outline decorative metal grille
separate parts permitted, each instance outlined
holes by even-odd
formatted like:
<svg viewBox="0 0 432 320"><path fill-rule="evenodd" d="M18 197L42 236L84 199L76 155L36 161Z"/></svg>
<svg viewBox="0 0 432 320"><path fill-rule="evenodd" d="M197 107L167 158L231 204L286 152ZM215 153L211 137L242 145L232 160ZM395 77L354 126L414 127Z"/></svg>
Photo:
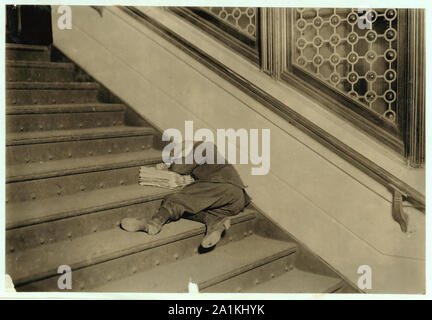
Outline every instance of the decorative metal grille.
<svg viewBox="0 0 432 320"><path fill-rule="evenodd" d="M256 39L257 19L257 8L251 7L201 7L201 9L232 27L236 30L244 35L254 39Z"/></svg>
<svg viewBox="0 0 432 320"><path fill-rule="evenodd" d="M293 10L293 45L292 64L313 77L325 83L337 91L357 102L361 105L378 114L391 123L396 123L397 111L397 46L398 30L397 26L398 14L397 9L370 9L366 10L325 8L321 9L312 8L298 9Z"/></svg>

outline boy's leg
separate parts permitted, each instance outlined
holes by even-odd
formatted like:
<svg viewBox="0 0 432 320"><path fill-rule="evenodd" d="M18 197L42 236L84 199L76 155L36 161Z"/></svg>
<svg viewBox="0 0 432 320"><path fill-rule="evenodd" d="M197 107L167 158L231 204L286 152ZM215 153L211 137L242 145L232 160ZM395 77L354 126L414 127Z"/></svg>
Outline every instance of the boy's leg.
<svg viewBox="0 0 432 320"><path fill-rule="evenodd" d="M223 233L229 229L231 225L231 216L236 215L241 212L244 208L246 203L243 194L237 194L236 200L218 208L210 209L206 211L206 233L200 245L204 248L209 248L215 246L219 242L221 238Z"/></svg>
<svg viewBox="0 0 432 320"><path fill-rule="evenodd" d="M178 192L169 195L165 197L157 213L150 219L144 219L126 218L121 221L121 225L124 230L132 232L143 231L152 235L157 234L168 220L177 220L187 211L191 213L196 213L210 206L214 200L213 198L208 196L211 192L211 188L213 184L198 182L187 186Z"/></svg>
<svg viewBox="0 0 432 320"><path fill-rule="evenodd" d="M144 219L142 220L130 218L123 219L121 224L124 229L131 232L140 231L144 231L150 234L156 234L168 220L177 220L186 212L193 214L198 214L207 211L208 216L204 222L207 227L206 235L215 229L222 234L226 227L229 227L229 221L227 217L239 213L244 207L245 202L243 190L236 186L224 183L216 183L198 182L191 185L187 186L179 192L169 195L165 198L158 212L150 219ZM213 239L218 237L211 237Z"/></svg>
<svg viewBox="0 0 432 320"><path fill-rule="evenodd" d="M204 210L194 214L188 215L188 219L200 222L206 224L206 233L200 245L205 248L210 248L217 244L221 238L223 232L229 229L231 224L231 217L241 212L249 202L246 198L243 189L229 184L213 184L213 190L212 194L216 196L212 204Z"/></svg>
<svg viewBox="0 0 432 320"><path fill-rule="evenodd" d="M166 208L160 207L158 213L150 219L149 218L145 219L127 218L122 219L121 223L121 227L125 230L131 232L144 231L150 235L154 235L160 232L163 226L170 218L170 213Z"/></svg>

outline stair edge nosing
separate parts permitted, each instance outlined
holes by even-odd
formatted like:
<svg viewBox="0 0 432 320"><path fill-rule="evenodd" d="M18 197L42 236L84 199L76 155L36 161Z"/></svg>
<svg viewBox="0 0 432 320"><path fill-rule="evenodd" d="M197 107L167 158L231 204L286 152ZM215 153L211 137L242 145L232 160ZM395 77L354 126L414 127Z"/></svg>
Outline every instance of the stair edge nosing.
<svg viewBox="0 0 432 320"><path fill-rule="evenodd" d="M189 238L203 234L205 231L205 226L201 226L192 228L181 233L176 234L160 239L149 242L147 242L130 247L125 250L108 252L100 255L91 259L86 259L84 258L79 261L69 264L72 270L78 270L98 264L130 255L143 251L148 250L170 244L170 243L183 240ZM58 276L57 269L41 271L39 274L27 275L20 277L13 277L13 280L16 286L21 286L33 282L39 281L50 278L54 276ZM241 223L252 219L237 221L233 221L233 224ZM247 215L253 214L251 213Z"/></svg>
<svg viewBox="0 0 432 320"><path fill-rule="evenodd" d="M6 82L6 90L32 90L30 91L39 90L97 90L101 86L96 82L35 82L17 81L12 82Z"/></svg>
<svg viewBox="0 0 432 320"><path fill-rule="evenodd" d="M106 127L106 131L99 132L95 133L91 132L85 132L86 131L92 131L87 129L83 133L78 132L83 129L64 130L66 134L55 136L56 135L42 137L30 138L11 138L6 140L6 147L11 147L21 145L43 144L48 143L66 142L90 140L94 140L105 139L152 135L156 132L150 127L123 127L126 129L120 130L112 130L112 128L119 129L120 127L113 126L111 127ZM22 133L9 133L19 137ZM70 131L76 131L74 134L70 134ZM30 135L31 131L25 133ZM45 131L48 133L51 131Z"/></svg>
<svg viewBox="0 0 432 320"><path fill-rule="evenodd" d="M19 50L38 51L45 51L45 52L50 50L50 48L49 46L39 45L23 44L15 43L6 43L6 44L5 48L8 50Z"/></svg>
<svg viewBox="0 0 432 320"><path fill-rule="evenodd" d="M102 103L97 102L93 103L86 103L64 104L58 104L32 105L21 105L17 106L13 105L6 106L6 115L22 115L45 114L54 114L85 113L110 112L125 111L125 105L120 103Z"/></svg>
<svg viewBox="0 0 432 320"><path fill-rule="evenodd" d="M78 174L83 174L92 172L109 170L114 169L124 168L143 165L153 164L162 161L161 156L156 157L151 157L143 159L135 160L131 160L124 162L118 162L103 164L78 167L70 169L65 169L53 171L48 171L35 174L8 176L6 178L6 183L14 183L27 181L32 180L44 179L48 178L64 176Z"/></svg>
<svg viewBox="0 0 432 320"><path fill-rule="evenodd" d="M339 278L339 281L333 285L329 286L331 287L326 288L326 293L333 293L338 290L342 288L345 284L345 281L343 279Z"/></svg>
<svg viewBox="0 0 432 320"><path fill-rule="evenodd" d="M74 64L70 62L61 62L45 61L23 60L6 60L6 67L23 68L31 68L52 69L69 69L73 70L74 68Z"/></svg>
<svg viewBox="0 0 432 320"><path fill-rule="evenodd" d="M160 199L169 192L161 192L163 191L150 195L138 197L121 201L117 201L103 204L103 205L87 207L76 210L75 209L58 212L54 214L45 216L43 218L31 219L25 219L17 222L9 223L6 220L6 231L13 230L21 228L40 224L64 219L71 218L83 215L122 207L140 203L147 202Z"/></svg>
<svg viewBox="0 0 432 320"><path fill-rule="evenodd" d="M280 259L288 256L297 252L297 245L292 242L286 242L293 245L289 248L285 249L256 261L252 262L220 275L214 277L210 279L197 283L200 290L203 290L211 287L217 284L235 277L245 272L247 272Z"/></svg>

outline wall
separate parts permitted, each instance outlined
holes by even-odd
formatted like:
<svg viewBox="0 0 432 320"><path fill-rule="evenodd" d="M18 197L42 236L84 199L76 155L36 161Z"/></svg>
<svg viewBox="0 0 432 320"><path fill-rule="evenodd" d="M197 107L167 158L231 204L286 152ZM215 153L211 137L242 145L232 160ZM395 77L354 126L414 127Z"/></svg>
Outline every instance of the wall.
<svg viewBox="0 0 432 320"><path fill-rule="evenodd" d="M105 8L101 15L90 7L73 7L73 28L67 31L53 27L54 44L68 56L160 130L175 128L182 130L185 120L193 120L195 129L202 127L214 130L218 128L269 128L271 132L271 168L269 174L264 176L250 176L250 165L237 165L238 169L256 205L280 226L321 257L347 279L357 284L359 265L369 265L373 272L373 289L369 292L387 292L419 293L424 291L424 262L425 248L424 215L410 207L411 231L405 235L391 217L391 196L389 192L372 181L348 163L334 155L307 136L222 79L211 72L180 50L164 40L117 8ZM239 58L239 63L249 64ZM251 70L257 67L248 65Z"/></svg>

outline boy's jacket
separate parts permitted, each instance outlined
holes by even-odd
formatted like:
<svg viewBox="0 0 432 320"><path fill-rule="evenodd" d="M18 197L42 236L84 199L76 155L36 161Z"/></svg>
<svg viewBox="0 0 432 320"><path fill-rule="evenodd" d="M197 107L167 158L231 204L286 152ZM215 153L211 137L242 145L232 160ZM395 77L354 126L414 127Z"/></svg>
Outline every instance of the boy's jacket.
<svg viewBox="0 0 432 320"><path fill-rule="evenodd" d="M182 158L182 164L173 163L169 169L180 174L188 174L192 176L195 180L202 182L229 183L237 186L241 188L246 188L239 175L235 169L232 165L227 163L221 164L217 164L217 156L218 152L216 147L213 143L212 146L214 149L214 159L213 164L206 163L200 164L195 162L195 158L193 164L185 164L185 157ZM192 151L201 144L207 142L201 142L195 145ZM206 155L204 151L204 156Z"/></svg>

